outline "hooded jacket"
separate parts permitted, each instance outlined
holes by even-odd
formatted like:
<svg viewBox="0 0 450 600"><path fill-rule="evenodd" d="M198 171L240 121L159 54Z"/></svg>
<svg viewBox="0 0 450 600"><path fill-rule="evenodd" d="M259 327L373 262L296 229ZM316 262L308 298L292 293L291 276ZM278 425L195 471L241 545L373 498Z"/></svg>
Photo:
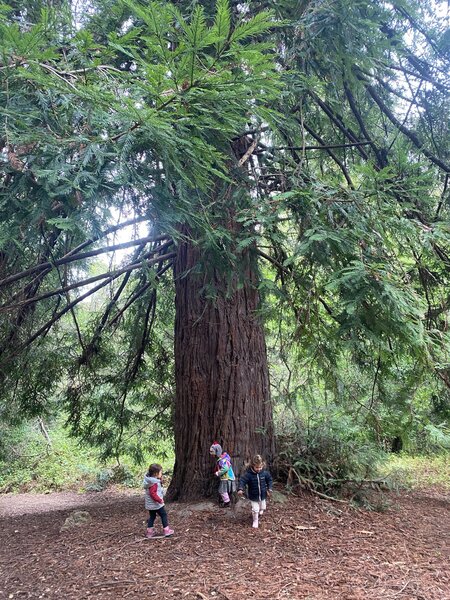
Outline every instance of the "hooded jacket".
<svg viewBox="0 0 450 600"><path fill-rule="evenodd" d="M221 480L228 480L235 481L235 475L231 463L231 458L228 453L224 452L218 457L216 465L216 470Z"/></svg>
<svg viewBox="0 0 450 600"><path fill-rule="evenodd" d="M263 470L257 474L250 466L245 474L239 480L238 490L244 490L247 486L247 497L252 501L261 501L266 499L267 495L267 491L272 491L273 480L271 475L267 470Z"/></svg>
<svg viewBox="0 0 450 600"><path fill-rule="evenodd" d="M145 475L143 483L143 487L145 490L145 510L158 510L164 506L164 499L163 499L165 492L164 488L162 487L161 480L157 478Z"/></svg>

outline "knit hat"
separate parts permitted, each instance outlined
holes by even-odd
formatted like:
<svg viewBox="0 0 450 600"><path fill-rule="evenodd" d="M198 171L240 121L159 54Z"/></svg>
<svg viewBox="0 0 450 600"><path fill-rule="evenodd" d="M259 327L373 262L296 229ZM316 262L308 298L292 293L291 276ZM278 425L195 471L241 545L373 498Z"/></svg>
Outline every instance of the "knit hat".
<svg viewBox="0 0 450 600"><path fill-rule="evenodd" d="M211 455L213 455L217 457L220 457L223 451L221 445L217 442L213 442L213 443L211 446L209 451Z"/></svg>

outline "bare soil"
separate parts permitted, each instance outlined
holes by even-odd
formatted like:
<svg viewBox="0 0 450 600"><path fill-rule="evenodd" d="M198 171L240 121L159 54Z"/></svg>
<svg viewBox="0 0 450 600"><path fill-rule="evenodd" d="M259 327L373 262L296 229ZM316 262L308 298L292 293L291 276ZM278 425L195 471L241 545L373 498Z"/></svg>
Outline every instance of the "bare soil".
<svg viewBox="0 0 450 600"><path fill-rule="evenodd" d="M66 600L141 598L207 600L275 599L346 600L450 600L450 594L450 500L448 491L435 488L388 496L390 507L384 512L368 512L306 494L290 497L283 503L272 502L258 529L251 529L250 509L245 501L234 509L221 509L211 503L167 505L170 522L176 533L169 539L148 540L144 537L146 515L141 494L112 491L83 495L70 493L7 495L0 496L0 599L22 598ZM62 529L66 519L75 510L89 511L92 521L66 530Z"/></svg>

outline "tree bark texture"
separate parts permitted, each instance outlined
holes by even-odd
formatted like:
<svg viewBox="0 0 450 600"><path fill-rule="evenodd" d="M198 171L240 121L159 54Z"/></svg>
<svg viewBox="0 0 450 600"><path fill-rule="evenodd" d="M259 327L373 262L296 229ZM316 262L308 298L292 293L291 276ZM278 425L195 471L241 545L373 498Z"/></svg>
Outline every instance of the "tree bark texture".
<svg viewBox="0 0 450 600"><path fill-rule="evenodd" d="M175 353L176 398L174 416L174 425L176 458L173 478L168 493L169 499L185 500L213 495L217 490L218 482L214 474L215 461L209 454L209 447L217 440L231 456L236 475L243 471L244 465L254 454L259 453L270 463L274 454L274 441L268 370L264 332L257 314L259 296L255 285L257 269L251 267L250 251L243 255L245 277L242 285L237 287L237 277L231 277L212 266L200 272L193 268L199 266L200 250L188 241L180 244L174 269L176 293ZM205 284L213 284L216 290L215 299L205 298Z"/></svg>

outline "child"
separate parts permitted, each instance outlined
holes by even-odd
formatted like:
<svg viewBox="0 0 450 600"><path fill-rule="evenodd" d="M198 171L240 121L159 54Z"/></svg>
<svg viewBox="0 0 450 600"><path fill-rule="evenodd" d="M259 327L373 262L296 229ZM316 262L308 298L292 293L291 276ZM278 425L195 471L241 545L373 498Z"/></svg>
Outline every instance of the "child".
<svg viewBox="0 0 450 600"><path fill-rule="evenodd" d="M164 536L170 536L175 533L169 526L167 513L164 507L164 497L165 491L162 486L162 466L158 464L151 464L144 478L143 486L145 490L145 508L149 511L149 515L146 537L151 538L157 535L153 526L157 514L161 517Z"/></svg>
<svg viewBox="0 0 450 600"><path fill-rule="evenodd" d="M259 521L259 516L263 515L264 510L266 510L266 497L271 495L273 483L272 477L268 471L264 469L265 463L260 455L255 455L253 458L249 467L245 474L240 478L238 488L238 495L242 496L246 487L248 488L247 497L251 500L253 522L252 527L258 529Z"/></svg>
<svg viewBox="0 0 450 600"><path fill-rule="evenodd" d="M219 494L223 502L223 507L229 507L231 502L229 495L236 491L235 475L231 463L231 458L227 453L222 451L222 447L215 441L210 448L210 454L216 458L216 468L215 475L220 478L219 490Z"/></svg>

